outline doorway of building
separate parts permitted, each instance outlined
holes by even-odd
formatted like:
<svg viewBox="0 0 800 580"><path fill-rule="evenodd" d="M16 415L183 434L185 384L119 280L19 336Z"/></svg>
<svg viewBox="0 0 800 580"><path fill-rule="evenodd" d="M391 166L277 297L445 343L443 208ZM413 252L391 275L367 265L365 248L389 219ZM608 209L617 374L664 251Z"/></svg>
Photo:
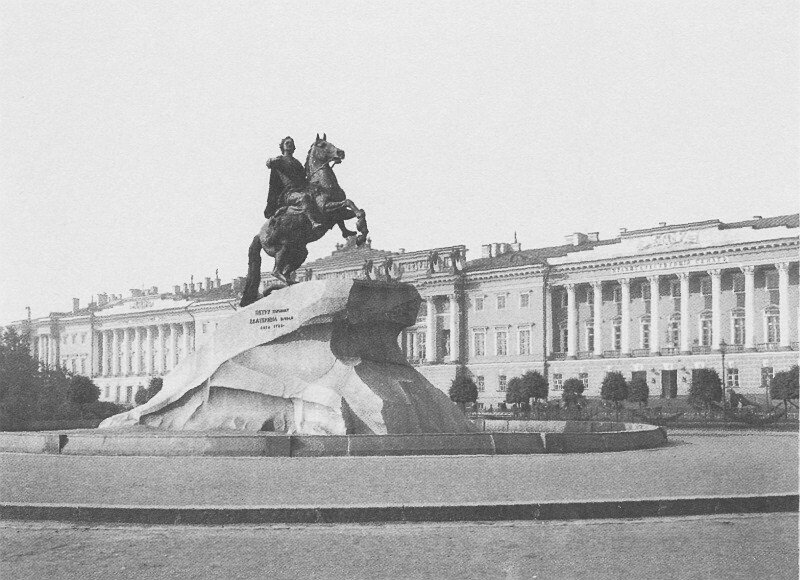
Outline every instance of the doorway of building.
<svg viewBox="0 0 800 580"><path fill-rule="evenodd" d="M661 370L661 377L662 391L661 398L676 398L678 389L677 380L677 370Z"/></svg>

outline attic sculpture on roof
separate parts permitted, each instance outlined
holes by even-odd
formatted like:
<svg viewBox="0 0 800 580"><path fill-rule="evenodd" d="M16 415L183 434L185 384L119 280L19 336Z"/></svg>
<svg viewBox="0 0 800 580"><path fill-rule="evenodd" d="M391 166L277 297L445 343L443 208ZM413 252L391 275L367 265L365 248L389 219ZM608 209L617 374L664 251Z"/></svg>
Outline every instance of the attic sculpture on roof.
<svg viewBox="0 0 800 580"><path fill-rule="evenodd" d="M344 160L345 152L329 142L325 134L317 136L308 153L304 167L293 156L295 148L292 137L285 137L280 143L281 155L267 160L267 167L271 169L267 205L263 214L268 219L250 245L248 257L248 274L241 302L245 306L259 299L259 292L262 249L276 260L271 274L284 284L294 284L294 274L308 256L307 244L322 238L334 225L338 225L345 239L355 236L356 244L360 246L367 240L368 229L364 210L358 208L339 185L332 167ZM356 218L356 233L347 229L344 221Z"/></svg>

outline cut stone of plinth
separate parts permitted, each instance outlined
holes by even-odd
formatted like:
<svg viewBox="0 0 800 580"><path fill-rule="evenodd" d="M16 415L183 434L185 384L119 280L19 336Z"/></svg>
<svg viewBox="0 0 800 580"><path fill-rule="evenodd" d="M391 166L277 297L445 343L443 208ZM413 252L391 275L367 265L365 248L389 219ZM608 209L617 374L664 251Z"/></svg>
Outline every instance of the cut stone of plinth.
<svg viewBox="0 0 800 580"><path fill-rule="evenodd" d="M311 281L281 289L240 310L221 323L209 340L165 376L163 389L146 404L104 420L99 428L118 427L139 424L162 429L181 430L233 429L251 431L267 430L286 433L316 435L434 433L463 433L475 430L455 405L409 364L397 343L400 330L415 323L421 299L415 288L409 284L355 281Z"/></svg>

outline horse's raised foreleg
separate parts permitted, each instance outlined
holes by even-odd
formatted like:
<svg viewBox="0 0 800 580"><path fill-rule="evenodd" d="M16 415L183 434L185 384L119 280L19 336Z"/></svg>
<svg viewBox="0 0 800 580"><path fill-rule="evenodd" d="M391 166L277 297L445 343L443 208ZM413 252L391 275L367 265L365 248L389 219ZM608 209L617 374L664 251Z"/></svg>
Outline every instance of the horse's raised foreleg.
<svg viewBox="0 0 800 580"><path fill-rule="evenodd" d="M343 238L348 238L357 234L357 231L352 231L346 228L344 220L339 220L337 224L341 231Z"/></svg>
<svg viewBox="0 0 800 580"><path fill-rule="evenodd" d="M240 303L240 306L245 307L259 299L258 293L260 285L261 255L262 244L258 235L254 237L248 251L248 272L245 285Z"/></svg>

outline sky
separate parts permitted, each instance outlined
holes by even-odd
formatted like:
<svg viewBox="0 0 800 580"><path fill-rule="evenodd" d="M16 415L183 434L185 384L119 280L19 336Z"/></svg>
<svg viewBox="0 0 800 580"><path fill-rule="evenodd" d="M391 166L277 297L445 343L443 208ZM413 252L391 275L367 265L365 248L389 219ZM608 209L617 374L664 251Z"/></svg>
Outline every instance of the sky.
<svg viewBox="0 0 800 580"><path fill-rule="evenodd" d="M348 196L367 211L373 247L391 250L466 244L469 259L479 258L481 243L520 241L524 249L560 244L570 232L599 231L602 239L618 236L619 230L709 219L730 221L797 212L800 175L798 5L795 1L609 0L378 2L210 2L56 2L3 0L0 13L0 324L24 318L29 305L34 317L70 308L74 296L84 305L99 292L128 294L129 289L156 286L164 293L174 285L219 274L224 282L246 274L248 245L263 222L268 176L265 159L278 154L281 137L293 135L301 162L318 131L347 153L335 173ZM328 255L342 239L336 231L310 246L310 260Z"/></svg>

